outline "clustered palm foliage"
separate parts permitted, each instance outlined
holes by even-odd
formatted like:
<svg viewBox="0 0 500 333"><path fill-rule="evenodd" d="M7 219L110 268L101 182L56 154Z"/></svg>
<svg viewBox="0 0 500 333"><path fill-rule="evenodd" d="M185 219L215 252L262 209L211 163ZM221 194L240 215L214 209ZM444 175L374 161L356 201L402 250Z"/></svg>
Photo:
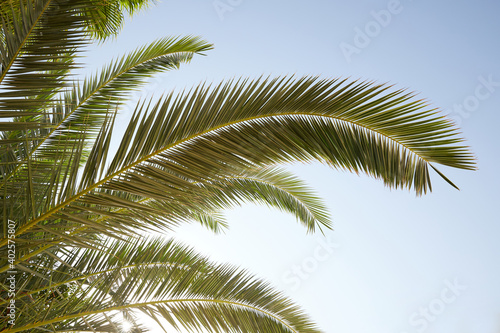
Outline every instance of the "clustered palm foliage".
<svg viewBox="0 0 500 333"><path fill-rule="evenodd" d="M365 173L380 179L389 187L413 189L419 195L431 190L430 168L453 185L434 165L438 164L465 169L474 169L474 159L451 123L408 92L369 82L309 77L288 77L232 80L218 84L201 84L190 91L139 102L120 142L115 148L111 145L116 116L132 91L140 88L152 74L173 70L213 47L198 37L164 38L142 47L108 65L100 72L76 84L71 74L84 45L118 32L125 11L133 12L146 5L147 1L20 0L1 2L2 28L0 36L1 69L0 86L0 185L2 236L0 243L0 330L7 332L34 331L67 332L120 332L124 318L132 324L132 332L147 330L137 319L141 313L159 322L190 331L203 329L213 332L320 332L294 303L248 272L226 265L218 265L169 239L144 237L137 231L158 230L169 235L176 225L196 221L216 232L227 226L220 211L247 201L260 203L294 214L309 232L331 226L323 203L298 178L277 166L282 163L318 161L338 169ZM16 276L13 294L8 277ZM15 321L9 306L15 300Z"/></svg>

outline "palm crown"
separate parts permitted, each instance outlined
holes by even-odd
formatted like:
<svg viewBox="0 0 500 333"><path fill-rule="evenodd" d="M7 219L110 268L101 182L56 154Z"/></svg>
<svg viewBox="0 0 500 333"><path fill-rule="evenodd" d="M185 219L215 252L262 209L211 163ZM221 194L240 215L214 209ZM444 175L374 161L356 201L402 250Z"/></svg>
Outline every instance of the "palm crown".
<svg viewBox="0 0 500 333"><path fill-rule="evenodd" d="M46 329L52 331L120 331L120 315L133 323L133 331L147 330L134 320L138 310L158 321L190 330L205 329L216 332L320 332L295 304L262 281L237 268L216 264L171 240L141 238L137 230L169 230L181 223L197 221L216 232L227 225L220 210L248 201L262 203L293 214L311 232L330 225L325 206L298 178L277 166L281 163L319 161L334 168L366 173L382 180L388 187L413 189L419 196L431 189L430 168L454 186L452 182L436 169L435 164L473 170L475 160L451 123L409 92L374 83L312 77L288 77L232 80L215 85L201 84L190 91L138 103L119 146L110 147L117 113L133 90L139 89L152 74L175 69L213 47L198 37L165 38L142 47L105 67L100 73L75 84L70 74L80 49L94 37L104 38L120 26L122 9L132 11L144 5L144 1L112 1L106 5L99 1L34 0L1 3L3 22L0 49L2 55L0 105L2 140L0 155L3 238L0 244L0 277L3 284L1 330L12 332ZM13 299L17 307L15 325L9 319L7 307ZM14 273L17 283L13 295L4 281ZM16 253L9 258L10 248Z"/></svg>

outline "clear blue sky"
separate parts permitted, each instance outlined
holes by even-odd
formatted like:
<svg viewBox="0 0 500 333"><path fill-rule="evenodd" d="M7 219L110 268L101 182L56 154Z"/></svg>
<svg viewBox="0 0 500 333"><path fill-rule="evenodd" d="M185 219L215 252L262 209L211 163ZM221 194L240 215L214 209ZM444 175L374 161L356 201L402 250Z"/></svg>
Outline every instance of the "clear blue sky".
<svg viewBox="0 0 500 333"><path fill-rule="evenodd" d="M116 41L92 49L88 61L93 70L112 57L157 38L169 35L198 35L215 44L215 49L177 72L159 76L141 93L149 95L191 86L205 80L217 82L225 78L281 74L318 75L329 78L343 76L394 83L418 92L457 121L478 159L480 171L470 172L441 168L462 190L456 191L434 175L434 192L420 199L405 191L389 191L383 184L368 177L339 172L320 165L294 166L290 167L311 185L325 200L333 216L335 230L325 236L310 235L289 216L266 208L249 205L227 213L232 228L225 234L216 236L196 225L181 228L176 236L217 260L235 263L268 280L296 300L326 332L443 333L497 333L500 329L500 262L499 183L500 65L500 3L496 1L448 1L400 0L354 1L175 0L165 1L133 18Z"/></svg>

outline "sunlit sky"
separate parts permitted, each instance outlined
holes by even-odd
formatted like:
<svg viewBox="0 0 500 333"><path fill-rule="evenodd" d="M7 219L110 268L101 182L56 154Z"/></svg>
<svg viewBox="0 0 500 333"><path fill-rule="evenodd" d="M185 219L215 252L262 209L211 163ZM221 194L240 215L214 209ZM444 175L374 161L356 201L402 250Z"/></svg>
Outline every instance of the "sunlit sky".
<svg viewBox="0 0 500 333"><path fill-rule="evenodd" d="M188 88L202 81L217 82L225 78L287 75L315 75L328 78L341 76L387 82L416 91L452 117L461 126L464 136L478 158L479 172L442 169L462 190L458 192L433 173L433 193L420 198L406 191L390 191L380 182L365 176L336 171L320 165L294 165L290 167L323 197L331 212L335 230L322 234L308 235L293 217L264 207L249 205L227 212L230 228L224 235L214 235L196 224L182 227L174 236L218 261L234 263L269 281L296 301L325 332L444 333L498 333L500 329L500 246L498 154L500 114L498 110L500 103L500 3L496 1L432 1L428 0L354 1L175 0L164 1L134 17L116 40L94 48L89 54L89 67L92 71L117 55L160 37L172 35L199 35L216 45L205 57L195 57L191 64L152 80L152 85L133 97L158 95L165 91ZM125 120L131 111L125 110L121 118Z"/></svg>

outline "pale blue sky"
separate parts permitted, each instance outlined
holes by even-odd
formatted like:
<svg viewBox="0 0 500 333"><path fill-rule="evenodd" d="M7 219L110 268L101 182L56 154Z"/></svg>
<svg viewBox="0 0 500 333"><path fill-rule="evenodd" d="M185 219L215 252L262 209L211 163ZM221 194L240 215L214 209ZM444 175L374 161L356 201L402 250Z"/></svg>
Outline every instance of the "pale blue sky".
<svg viewBox="0 0 500 333"><path fill-rule="evenodd" d="M321 244L322 235L310 235L289 216L263 207L247 206L227 213L232 228L225 234L216 236L196 225L181 228L176 236L217 260L235 263L270 281L298 302L326 332L443 333L497 333L500 329L500 247L498 153L500 115L498 109L500 102L500 4L496 1L432 1L428 0L374 1L355 1L173 0L160 3L128 22L119 38L94 49L89 56L90 67L95 68L111 57L163 36L192 34L201 36L215 44L215 49L179 71L160 76L143 93L157 95L163 91L191 86L205 80L217 82L227 77L293 74L330 77L346 76L393 83L414 90L460 122L464 135L478 157L480 171L470 172L441 168L462 190L457 192L434 174L434 192L420 199L405 191L391 191L373 179L332 170L320 165L292 166L293 170L309 183L325 200L333 216L335 231L327 233L328 242ZM218 13L214 5L223 3L233 10ZM367 33L365 40L359 31Z"/></svg>

